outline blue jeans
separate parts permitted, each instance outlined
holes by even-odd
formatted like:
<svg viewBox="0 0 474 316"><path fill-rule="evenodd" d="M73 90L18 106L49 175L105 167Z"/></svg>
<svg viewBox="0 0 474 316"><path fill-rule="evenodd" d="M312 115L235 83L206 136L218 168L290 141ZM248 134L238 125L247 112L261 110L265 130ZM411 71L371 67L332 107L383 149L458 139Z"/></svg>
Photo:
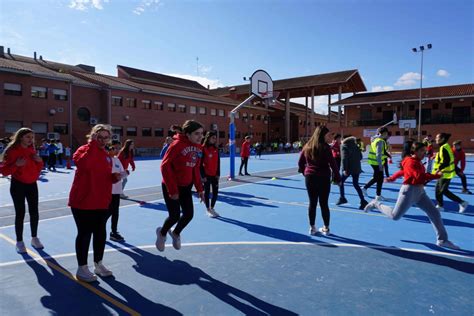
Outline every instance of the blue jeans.
<svg viewBox="0 0 474 316"><path fill-rule="evenodd" d="M344 183L346 179L350 176L352 177L353 186L357 192L360 198L361 202L364 200L364 197L359 185L359 174L355 174L347 175L347 176L343 174L341 179L340 186L340 198L345 198L344 193Z"/></svg>

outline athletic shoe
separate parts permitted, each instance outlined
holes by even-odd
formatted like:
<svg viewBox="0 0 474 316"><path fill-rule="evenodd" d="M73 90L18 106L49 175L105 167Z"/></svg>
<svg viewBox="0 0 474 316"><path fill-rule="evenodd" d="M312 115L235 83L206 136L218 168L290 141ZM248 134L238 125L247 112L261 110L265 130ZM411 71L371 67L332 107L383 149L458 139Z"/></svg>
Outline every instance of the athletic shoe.
<svg viewBox="0 0 474 316"><path fill-rule="evenodd" d="M161 235L161 227L158 227L156 230L157 239L155 243L157 249L161 252L163 252L165 248L166 238L166 234L165 236Z"/></svg>
<svg viewBox="0 0 474 316"><path fill-rule="evenodd" d="M360 206L359 205L359 210L364 210L365 208L368 204L369 203L365 200L362 200Z"/></svg>
<svg viewBox="0 0 474 316"><path fill-rule="evenodd" d="M368 198L369 197L367 191L367 189L365 188L363 188L361 189L364 196L364 197Z"/></svg>
<svg viewBox="0 0 474 316"><path fill-rule="evenodd" d="M438 240L437 243L438 246L455 250L459 250L462 249L458 246L452 243L451 241L447 240L446 241Z"/></svg>
<svg viewBox="0 0 474 316"><path fill-rule="evenodd" d="M318 231L322 234L326 236L330 235L330 230L329 228L321 227Z"/></svg>
<svg viewBox="0 0 474 316"><path fill-rule="evenodd" d="M220 214L216 212L214 208L211 208L212 212L214 213L217 218L218 216L219 218Z"/></svg>
<svg viewBox="0 0 474 316"><path fill-rule="evenodd" d="M373 200L367 204L364 208L364 212L368 212L374 210L376 207L376 203L377 201L375 200Z"/></svg>
<svg viewBox="0 0 474 316"><path fill-rule="evenodd" d="M241 173L239 173L239 176L245 176Z"/></svg>
<svg viewBox="0 0 474 316"><path fill-rule="evenodd" d="M251 176L251 174L247 173L244 174L247 176Z"/></svg>
<svg viewBox="0 0 474 316"><path fill-rule="evenodd" d="M348 203L347 199L344 197L340 197L336 204L336 205L340 205Z"/></svg>
<svg viewBox="0 0 474 316"><path fill-rule="evenodd" d="M436 205L436 210L437 208L439 212L443 212L444 211L444 207L439 205Z"/></svg>
<svg viewBox="0 0 474 316"><path fill-rule="evenodd" d="M181 246L181 243L180 236L175 234L175 233L170 231L168 232L172 239L172 242L173 246L176 250L180 250Z"/></svg>
<svg viewBox="0 0 474 316"><path fill-rule="evenodd" d="M309 234L313 236L317 235L318 231L315 225L310 225L310 227Z"/></svg>
<svg viewBox="0 0 474 316"><path fill-rule="evenodd" d="M130 197L124 194L122 194L121 193L120 198L125 199L129 198Z"/></svg>
<svg viewBox="0 0 474 316"><path fill-rule="evenodd" d="M111 232L110 235L110 240L118 242L122 242L125 241L124 237L119 234L121 233L117 232Z"/></svg>
<svg viewBox="0 0 474 316"><path fill-rule="evenodd" d="M467 189L463 189L462 192L463 193L471 195L473 193Z"/></svg>
<svg viewBox="0 0 474 316"><path fill-rule="evenodd" d="M459 213L464 213L466 210L469 204L467 201L462 202L459 206Z"/></svg>
<svg viewBox="0 0 474 316"><path fill-rule="evenodd" d="M212 209L210 207L208 210L207 208L206 214L207 212L207 216L209 216L211 218L215 218L219 216L219 214Z"/></svg>
<svg viewBox="0 0 474 316"><path fill-rule="evenodd" d="M16 249L17 253L22 254L27 252L25 245L23 241L20 241L16 243Z"/></svg>
<svg viewBox="0 0 474 316"><path fill-rule="evenodd" d="M386 197L385 199L384 197L380 195L381 196L376 196L375 200L381 202L382 201L386 201Z"/></svg>
<svg viewBox="0 0 474 316"><path fill-rule="evenodd" d="M82 265L84 266L79 266L77 271L76 274L76 278L81 281L89 283L94 282L97 280L97 276L90 271L87 265Z"/></svg>
<svg viewBox="0 0 474 316"><path fill-rule="evenodd" d="M102 264L102 261L101 261L97 263L94 263L95 267L94 272L95 274L100 276L103 277L108 277L113 275L112 271L111 271Z"/></svg>
<svg viewBox="0 0 474 316"><path fill-rule="evenodd" d="M39 238L37 237L33 237L31 241L31 245L36 249L43 249L44 247Z"/></svg>

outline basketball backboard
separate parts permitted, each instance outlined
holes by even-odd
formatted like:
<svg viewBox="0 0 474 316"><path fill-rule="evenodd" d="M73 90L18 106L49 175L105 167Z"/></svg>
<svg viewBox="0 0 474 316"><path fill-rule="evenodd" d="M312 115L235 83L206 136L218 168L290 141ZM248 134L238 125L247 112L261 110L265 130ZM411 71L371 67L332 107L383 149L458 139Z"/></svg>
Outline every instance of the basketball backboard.
<svg viewBox="0 0 474 316"><path fill-rule="evenodd" d="M402 129L408 130L409 129L415 129L416 127L416 120L414 119L410 119L406 120L399 120L399 128Z"/></svg>
<svg viewBox="0 0 474 316"><path fill-rule="evenodd" d="M273 97L273 82L270 76L266 71L262 70L256 70L252 75L250 79L251 83L251 93L258 97L262 99L267 99Z"/></svg>

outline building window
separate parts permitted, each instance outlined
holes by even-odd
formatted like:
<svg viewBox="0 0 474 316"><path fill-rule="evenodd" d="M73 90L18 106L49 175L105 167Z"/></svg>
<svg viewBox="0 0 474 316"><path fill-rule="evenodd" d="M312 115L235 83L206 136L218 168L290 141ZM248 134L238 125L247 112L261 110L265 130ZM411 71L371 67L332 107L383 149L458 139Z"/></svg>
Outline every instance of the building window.
<svg viewBox="0 0 474 316"><path fill-rule="evenodd" d="M79 120L85 122L89 122L90 120L91 115L90 111L86 108L84 107L82 107L77 110L77 115Z"/></svg>
<svg viewBox="0 0 474 316"><path fill-rule="evenodd" d="M143 129L142 127L142 136L148 137L152 136L152 130L153 129L149 128L144 127Z"/></svg>
<svg viewBox="0 0 474 316"><path fill-rule="evenodd" d="M119 126L112 126L112 134L119 135L119 136L123 136L123 127Z"/></svg>
<svg viewBox="0 0 474 316"><path fill-rule="evenodd" d="M210 112L211 117L212 116L216 116L217 114L217 113L216 109L211 109Z"/></svg>
<svg viewBox="0 0 474 316"><path fill-rule="evenodd" d="M361 109L360 113L361 115L361 120L371 120L372 118L372 110L370 109Z"/></svg>
<svg viewBox="0 0 474 316"><path fill-rule="evenodd" d="M22 96L22 88L21 84L8 83L4 83L4 95Z"/></svg>
<svg viewBox="0 0 474 316"><path fill-rule="evenodd" d="M250 113L250 120L254 120L254 114L252 113Z"/></svg>
<svg viewBox="0 0 474 316"><path fill-rule="evenodd" d="M126 136L137 136L137 128L135 127L127 127L126 132Z"/></svg>
<svg viewBox="0 0 474 316"><path fill-rule="evenodd" d="M245 111L242 115L242 117L243 119L247 119L248 115Z"/></svg>
<svg viewBox="0 0 474 316"><path fill-rule="evenodd" d="M167 107L169 112L176 112L176 105L171 103L168 103Z"/></svg>
<svg viewBox="0 0 474 316"><path fill-rule="evenodd" d="M453 123L466 123L470 122L471 118L471 108L468 106L464 106L466 107L456 107L452 109Z"/></svg>
<svg viewBox="0 0 474 316"><path fill-rule="evenodd" d="M155 110L159 110L162 111L163 109L163 102L158 101L154 101L154 108Z"/></svg>
<svg viewBox="0 0 474 316"><path fill-rule="evenodd" d="M135 108L137 107L136 100L135 98L127 98L126 101L126 106L130 108Z"/></svg>
<svg viewBox="0 0 474 316"><path fill-rule="evenodd" d="M22 126L23 125L21 121L5 121L5 132L7 133L11 133L13 134L17 132Z"/></svg>
<svg viewBox="0 0 474 316"><path fill-rule="evenodd" d="M123 104L122 97L118 96L112 96L112 106L123 106Z"/></svg>
<svg viewBox="0 0 474 316"><path fill-rule="evenodd" d="M259 114L256 115L256 120L260 121L261 119L261 115Z"/></svg>
<svg viewBox="0 0 474 316"><path fill-rule="evenodd" d="M142 108L145 109L151 110L151 101L147 100L142 100Z"/></svg>
<svg viewBox="0 0 474 316"><path fill-rule="evenodd" d="M32 130L37 134L44 134L48 133L48 123L42 123L44 122L39 123L39 122L34 123L36 122L32 123Z"/></svg>
<svg viewBox="0 0 474 316"><path fill-rule="evenodd" d="M432 106L433 111L434 110L437 110L439 107L440 106L436 103L435 102Z"/></svg>
<svg viewBox="0 0 474 316"><path fill-rule="evenodd" d="M413 104L409 104L409 111L414 111L415 109L415 105Z"/></svg>
<svg viewBox="0 0 474 316"><path fill-rule="evenodd" d="M67 91L62 89L53 89L53 95L55 100L67 101L68 99Z"/></svg>
<svg viewBox="0 0 474 316"><path fill-rule="evenodd" d="M452 103L445 103L445 109L451 109L452 107Z"/></svg>
<svg viewBox="0 0 474 316"><path fill-rule="evenodd" d="M235 118L238 119L240 116L239 112L236 112L235 114Z"/></svg>
<svg viewBox="0 0 474 316"><path fill-rule="evenodd" d="M186 105L184 105L180 104L179 106L178 104L178 111L181 113L186 113Z"/></svg>
<svg viewBox="0 0 474 316"><path fill-rule="evenodd" d="M224 117L225 115L225 110L221 109L218 110L218 114L220 117Z"/></svg>
<svg viewBox="0 0 474 316"><path fill-rule="evenodd" d="M204 115L206 114L206 108L204 107L199 107L199 114Z"/></svg>
<svg viewBox="0 0 474 316"><path fill-rule="evenodd" d="M219 138L225 138L225 131L219 131Z"/></svg>
<svg viewBox="0 0 474 316"><path fill-rule="evenodd" d="M67 135L68 133L68 125L66 124L54 124L53 127L53 132L57 133L61 135Z"/></svg>
<svg viewBox="0 0 474 316"><path fill-rule="evenodd" d="M31 96L35 98L41 98L46 99L47 97L47 88L43 87L39 87L33 86L31 88Z"/></svg>
<svg viewBox="0 0 474 316"><path fill-rule="evenodd" d="M192 114L196 114L197 113L196 110L196 106L190 106L189 113Z"/></svg>
<svg viewBox="0 0 474 316"><path fill-rule="evenodd" d="M378 113L382 112L382 107L377 107L376 110L377 114Z"/></svg>
<svg viewBox="0 0 474 316"><path fill-rule="evenodd" d="M164 129L162 128L155 128L154 133L155 137L163 137L164 135Z"/></svg>

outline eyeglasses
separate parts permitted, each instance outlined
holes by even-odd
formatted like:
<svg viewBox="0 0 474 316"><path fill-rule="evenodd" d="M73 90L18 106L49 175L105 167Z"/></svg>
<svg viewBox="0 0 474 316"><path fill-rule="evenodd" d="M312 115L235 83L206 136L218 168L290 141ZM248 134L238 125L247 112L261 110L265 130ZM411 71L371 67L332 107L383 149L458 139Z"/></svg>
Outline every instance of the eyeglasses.
<svg viewBox="0 0 474 316"><path fill-rule="evenodd" d="M110 140L110 137L108 136L102 137L104 136L97 136L97 139L104 140Z"/></svg>

